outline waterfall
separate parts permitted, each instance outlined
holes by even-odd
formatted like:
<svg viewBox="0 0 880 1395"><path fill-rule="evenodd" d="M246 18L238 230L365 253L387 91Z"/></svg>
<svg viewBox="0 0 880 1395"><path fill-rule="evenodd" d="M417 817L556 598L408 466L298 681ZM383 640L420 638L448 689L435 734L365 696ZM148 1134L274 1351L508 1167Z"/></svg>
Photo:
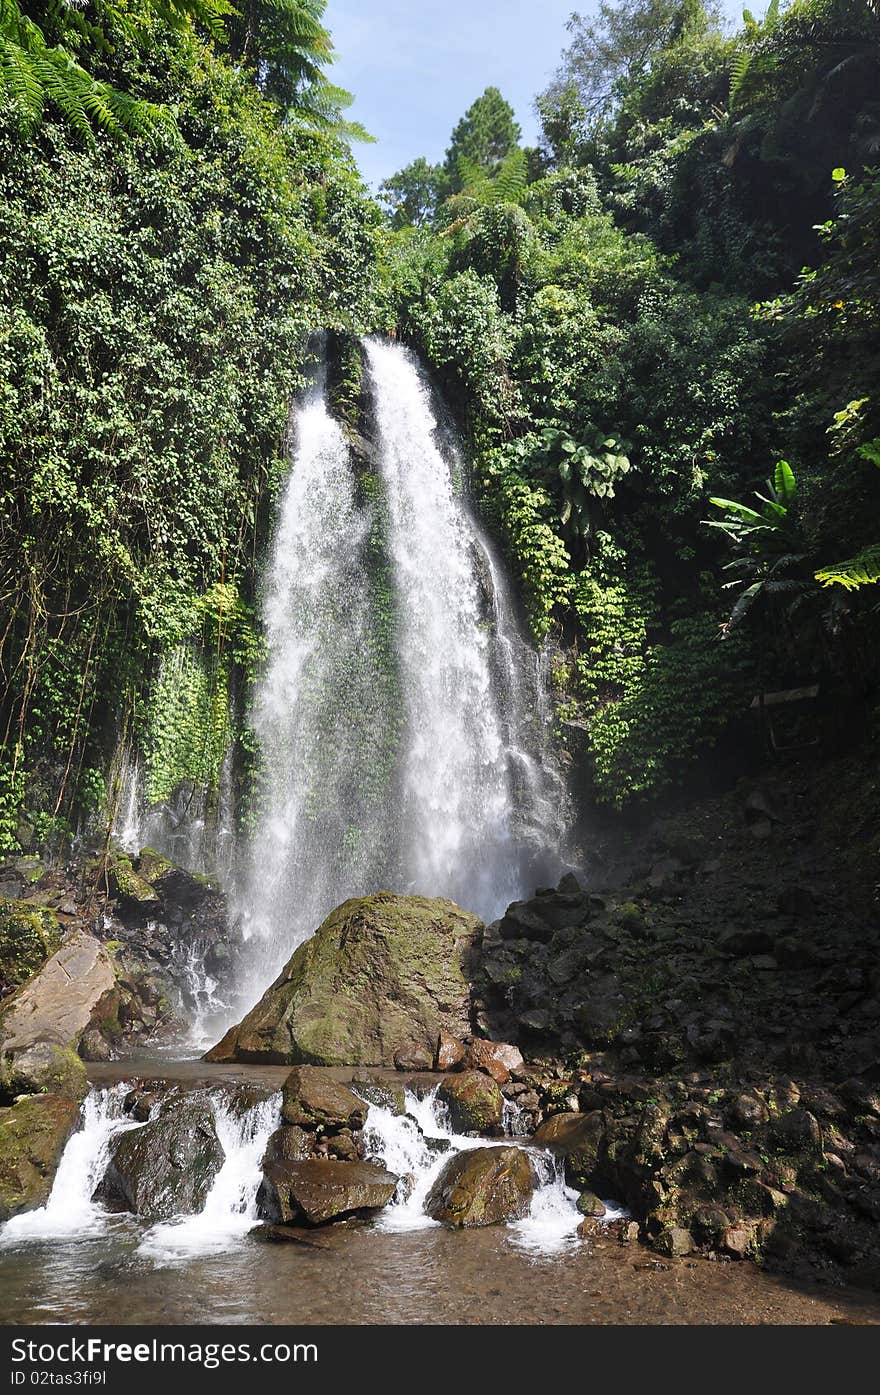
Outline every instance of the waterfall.
<svg viewBox="0 0 880 1395"><path fill-rule="evenodd" d="M137 1253L155 1263L165 1264L196 1253L212 1253L224 1249L243 1237L257 1223L256 1198L262 1174L261 1163L269 1137L280 1120L280 1093L245 1108L232 1097L220 1091L211 1097L217 1135L225 1156L200 1213L152 1226L141 1238ZM100 1234L110 1224L124 1224L133 1218L114 1215L92 1199L107 1169L111 1142L119 1133L144 1126L123 1112L123 1101L132 1087L128 1081L106 1089L92 1089L83 1104L81 1125L66 1144L47 1204L12 1218L0 1230L0 1247L63 1238L88 1238Z"/></svg>
<svg viewBox="0 0 880 1395"><path fill-rule="evenodd" d="M375 640L379 629L368 555L373 516L369 504L359 499L350 453L340 428L329 414L319 382L295 416L293 466L281 503L262 606L269 657L254 702L253 721L263 758L261 808L246 867L235 894L245 938L253 941L251 994L259 993L296 944L311 934L330 909L348 896L374 889L387 862L382 856L395 821L375 768L395 718L386 701L388 681Z"/></svg>
<svg viewBox="0 0 880 1395"><path fill-rule="evenodd" d="M538 657L522 637L501 568L462 496L460 454L452 436L440 428L429 384L413 356L399 345L372 339L365 341L376 460L357 457L328 409L323 384L318 382L294 415L292 467L282 498L264 585L263 614L268 656L253 702L253 722L262 757L262 782L256 826L237 878L234 899L243 935L250 943L250 977L237 1007L250 1004L293 951L341 900L383 888L451 898L491 920L513 899L558 875L567 826L567 794L549 748L550 716Z"/></svg>
<svg viewBox="0 0 880 1395"><path fill-rule="evenodd" d="M508 1145L516 1141L511 1136L493 1140L455 1134L450 1127L447 1113L437 1099L437 1089L420 1099L406 1090L404 1114L371 1103L365 1123L364 1143L368 1153L401 1178L396 1195L374 1223L378 1228L397 1233L439 1226L423 1211L427 1195L451 1154L469 1149ZM577 1240L577 1230L582 1218L576 1207L578 1193L565 1185L561 1164L549 1152L520 1144L529 1154L537 1181L527 1216L507 1226L507 1238L515 1247L539 1254L552 1254ZM605 1221L615 1220L626 1213L620 1208L607 1202Z"/></svg>
<svg viewBox="0 0 880 1395"><path fill-rule="evenodd" d="M460 487L461 462L455 449L446 449L432 404L430 388L412 355L396 344L369 339L366 349L374 397L382 476L388 503L388 545L398 598L397 644L406 719L401 801L407 840L401 851L404 884L415 891L446 895L490 920L526 889L538 857L552 863L563 839L561 785L544 748L544 774L528 747L535 744L534 718L540 711L540 683L524 694L529 662L514 623L508 596L488 544L465 505Z"/></svg>
<svg viewBox="0 0 880 1395"><path fill-rule="evenodd" d="M87 1237L101 1231L107 1219L107 1213L92 1201L92 1195L105 1173L111 1140L120 1132L141 1126L123 1113L123 1100L130 1087L127 1083L109 1088L91 1091L83 1104L81 1125L67 1143L56 1173L51 1193L45 1205L11 1218L3 1228L0 1242L3 1246L30 1240L46 1240L58 1237Z"/></svg>
<svg viewBox="0 0 880 1395"><path fill-rule="evenodd" d="M257 1223L256 1198L262 1176L261 1164L269 1137L279 1124L281 1097L279 1093L243 1111L236 1110L220 1096L213 1101L217 1135L224 1152L224 1161L216 1176L200 1213L156 1225L143 1237L138 1253L157 1263L173 1263L192 1255L222 1251L241 1238Z"/></svg>

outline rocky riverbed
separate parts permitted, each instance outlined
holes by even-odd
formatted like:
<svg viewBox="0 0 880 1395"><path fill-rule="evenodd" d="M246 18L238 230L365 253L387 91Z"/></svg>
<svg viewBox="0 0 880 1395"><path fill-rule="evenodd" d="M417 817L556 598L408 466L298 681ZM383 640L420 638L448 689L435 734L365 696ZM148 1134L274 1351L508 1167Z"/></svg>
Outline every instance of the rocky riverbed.
<svg viewBox="0 0 880 1395"><path fill-rule="evenodd" d="M581 1245L635 1247L649 1265L722 1265L751 1260L804 1282L880 1288L880 994L875 866L876 816L866 781L843 762L825 762L672 811L597 847L595 865L514 905L489 926L453 903L381 892L340 906L300 949L257 1005L189 1071L201 1076L199 1090L131 1063L123 1111L133 1125L113 1142L95 1194L105 1208L148 1225L203 1212L225 1163L213 1092L219 1070L252 1104L281 1088L279 1117L261 1147L253 1220L267 1239L344 1231L399 1204L411 1180L370 1149L366 1113L371 1105L405 1118L408 1099L435 1098L469 1150L437 1163L418 1206L452 1232L515 1226L554 1167L578 1215ZM194 961L219 999L235 980L238 944L217 889L146 850L138 857L46 864L27 857L0 868L0 962L6 995L0 1007L3 1100L0 1106L0 1209L8 1217L45 1204L92 1074L125 1070L124 1058L173 1052L194 1009ZM626 1210L609 1226L602 1196ZM846 831L835 797L851 810Z"/></svg>

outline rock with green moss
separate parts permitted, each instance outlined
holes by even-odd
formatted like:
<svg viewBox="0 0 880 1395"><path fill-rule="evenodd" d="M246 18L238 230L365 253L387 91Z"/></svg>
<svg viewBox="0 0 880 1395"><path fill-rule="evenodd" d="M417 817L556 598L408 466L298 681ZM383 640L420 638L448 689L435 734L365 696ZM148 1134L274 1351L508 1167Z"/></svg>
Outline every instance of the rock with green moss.
<svg viewBox="0 0 880 1395"><path fill-rule="evenodd" d="M597 1111L587 1114L575 1112L554 1114L540 1126L533 1137L535 1145L549 1150L563 1161L567 1181L574 1186L586 1187L592 1180L596 1171L597 1161L604 1142L604 1127L602 1115Z"/></svg>
<svg viewBox="0 0 880 1395"><path fill-rule="evenodd" d="M426 1198L425 1211L430 1217L452 1227L471 1228L501 1223L522 1218L527 1214L534 1190L534 1176L528 1155L523 1149L515 1147L488 1147L466 1150L456 1154L446 1163Z"/></svg>
<svg viewBox="0 0 880 1395"><path fill-rule="evenodd" d="M502 1132L503 1110L504 1101L499 1087L495 1080L480 1071L466 1071L446 1077L438 1089L438 1101L448 1109L454 1132L470 1134L489 1134Z"/></svg>
<svg viewBox="0 0 880 1395"><path fill-rule="evenodd" d="M85 1089L85 1071L75 1052L82 1034L90 1024L97 1005L116 984L112 963L100 942L86 931L78 931L44 964L39 973L11 997L0 1012L0 1087L7 1096L41 1091L60 1092L79 1100Z"/></svg>
<svg viewBox="0 0 880 1395"><path fill-rule="evenodd" d="M441 1029L460 1037L471 1030L471 977L483 923L450 901L382 892L369 897L349 900L332 912L311 939L297 949L284 971L251 1012L206 1055L208 1060L391 1066L421 1050L431 1059Z"/></svg>
<svg viewBox="0 0 880 1395"><path fill-rule="evenodd" d="M169 872L173 869L174 865L168 858L150 847L141 850L137 862L137 875L152 886L156 879Z"/></svg>
<svg viewBox="0 0 880 1395"><path fill-rule="evenodd" d="M50 956L61 947L61 934L57 918L51 909L15 900L0 901L0 995L4 995L23 984L34 975Z"/></svg>
<svg viewBox="0 0 880 1395"><path fill-rule="evenodd" d="M78 1105L74 1099L54 1094L45 1094L20 1100L11 1107L0 1109L0 1221L4 1221L21 1212L43 1205L48 1198L63 1150L78 1121Z"/></svg>

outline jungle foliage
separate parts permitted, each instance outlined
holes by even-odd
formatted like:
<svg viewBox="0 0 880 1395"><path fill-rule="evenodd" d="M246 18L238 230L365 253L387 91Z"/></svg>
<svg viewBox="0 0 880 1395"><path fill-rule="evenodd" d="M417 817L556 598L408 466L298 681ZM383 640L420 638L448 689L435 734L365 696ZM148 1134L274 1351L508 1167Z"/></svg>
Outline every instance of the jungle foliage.
<svg viewBox="0 0 880 1395"><path fill-rule="evenodd" d="M6 66L0 121L0 849L37 844L108 803L108 757L116 730L141 739L150 796L163 799L182 778L215 783L229 734L231 674L251 672L261 644L253 620L254 576L283 464L283 442L291 394L302 381L308 338L316 328L360 327L370 322L377 215L325 110L313 116L326 47L318 21L320 4L279 6L284 21L309 20L284 38L274 6L213 10L230 29L216 38L208 16L188 7L49 9L40 18L47 40L63 41L84 71L161 119L117 129L88 104L86 128L51 83L38 110L19 98ZM172 703L163 675L180 676Z"/></svg>
<svg viewBox="0 0 880 1395"><path fill-rule="evenodd" d="M449 163L418 184L417 213L388 192L407 188L407 170L387 183L390 228L384 261L384 323L420 347L461 412L473 444L475 492L521 583L533 631L551 650L562 731L590 760L595 797L620 805L666 787L747 708L755 691L821 679L827 691L865 699L876 685L878 539L880 535L879 402L880 12L873 0L774 0L760 20L748 12L734 35L701 0L616 0L589 19L573 14L559 73L536 102L544 137L538 151L509 143L449 184Z"/></svg>

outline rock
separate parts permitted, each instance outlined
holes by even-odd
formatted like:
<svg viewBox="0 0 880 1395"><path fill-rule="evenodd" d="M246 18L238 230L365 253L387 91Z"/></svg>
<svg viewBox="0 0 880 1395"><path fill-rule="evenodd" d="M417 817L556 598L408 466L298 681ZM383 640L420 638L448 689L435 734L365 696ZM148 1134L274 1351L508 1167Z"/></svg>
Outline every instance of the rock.
<svg viewBox="0 0 880 1395"><path fill-rule="evenodd" d="M822 1130L814 1115L807 1110L796 1108L785 1113L773 1121L772 1134L783 1144L796 1149L807 1149L812 1151L821 1152L822 1146Z"/></svg>
<svg viewBox="0 0 880 1395"><path fill-rule="evenodd" d="M563 1160L567 1180L574 1186L587 1187L591 1181L597 1165L597 1159L604 1135L604 1123L600 1111L588 1113L568 1113L553 1115L542 1124L535 1133L533 1141L536 1146L548 1149Z"/></svg>
<svg viewBox="0 0 880 1395"><path fill-rule="evenodd" d="M500 921L499 928L502 940L516 940L520 939L547 942L552 938L554 931L552 925L539 914L530 909L531 903L512 903Z"/></svg>
<svg viewBox="0 0 880 1395"><path fill-rule="evenodd" d="M689 1254L697 1247L690 1230L677 1226L670 1226L663 1230L654 1243L656 1249L661 1253L676 1257Z"/></svg>
<svg viewBox="0 0 880 1395"><path fill-rule="evenodd" d="M425 1201L425 1211L432 1218L452 1227L469 1228L494 1224L521 1218L527 1214L534 1189L534 1177L528 1154L522 1149L514 1147L488 1147L462 1151L450 1158L435 1181Z"/></svg>
<svg viewBox="0 0 880 1395"><path fill-rule="evenodd" d="M395 1114L403 1114L405 1110L406 1085L402 1082L390 1080L379 1080L356 1074L351 1081L353 1092L368 1104L373 1104L389 1110Z"/></svg>
<svg viewBox="0 0 880 1395"><path fill-rule="evenodd" d="M301 1127L280 1125L269 1138L261 1164L263 1170L277 1166L302 1161L310 1156L312 1139Z"/></svg>
<svg viewBox="0 0 880 1395"><path fill-rule="evenodd" d="M603 1202L591 1191L586 1190L581 1192L576 1203L577 1209L582 1215L589 1217L603 1217L606 1213L606 1208Z"/></svg>
<svg viewBox="0 0 880 1395"><path fill-rule="evenodd" d="M395 1050L393 1061L395 1069L402 1071L426 1071L432 1068L434 1060L434 1053L423 1046L417 1045Z"/></svg>
<svg viewBox="0 0 880 1395"><path fill-rule="evenodd" d="M141 915L155 913L159 906L160 898L154 887L134 870L128 858L120 857L110 866L108 874L108 882L111 894L118 902L120 912L124 915L136 914Z"/></svg>
<svg viewBox="0 0 880 1395"><path fill-rule="evenodd" d="M291 1163L274 1163L266 1168L258 1196L260 1213L273 1223L304 1223L318 1225L346 1217L380 1209L392 1199L399 1179L377 1163L315 1159Z"/></svg>
<svg viewBox="0 0 880 1395"><path fill-rule="evenodd" d="M453 1131L466 1134L497 1133L502 1130L504 1100L497 1083L490 1077L478 1071L469 1071L449 1076L439 1086L437 1098L449 1111Z"/></svg>
<svg viewBox="0 0 880 1395"><path fill-rule="evenodd" d="M0 901L0 998L23 984L61 947L61 934L57 918L51 909L13 900Z"/></svg>
<svg viewBox="0 0 880 1395"><path fill-rule="evenodd" d="M471 974L483 923L449 901L381 892L367 898L349 900L332 912L312 938L297 949L286 968L252 1011L208 1054L205 1059L392 1066L396 1053L426 1052L431 1059L441 1030L460 1037L469 1033L471 1018Z"/></svg>
<svg viewBox="0 0 880 1395"><path fill-rule="evenodd" d="M766 931L759 928L735 928L727 931L721 935L718 944L722 953L735 957L743 957L747 955L756 954L768 951L773 948L773 939Z"/></svg>
<svg viewBox="0 0 880 1395"><path fill-rule="evenodd" d="M123 1111L139 1122L147 1122L159 1105L160 1097L157 1093L135 1088L128 1092L123 1101Z"/></svg>
<svg viewBox="0 0 880 1395"><path fill-rule="evenodd" d="M765 1103L756 1096L748 1094L740 1094L734 1101L730 1109L730 1115L733 1123L750 1130L758 1128L769 1120L769 1112Z"/></svg>
<svg viewBox="0 0 880 1395"><path fill-rule="evenodd" d="M7 1093L31 1093L45 1089L55 1093L68 1093L79 1099L85 1091L85 1071L75 1053L81 1034L89 1025L97 1004L115 983L112 963L100 942L86 931L78 931L47 961L37 975L15 993L0 1013L0 1081Z"/></svg>
<svg viewBox="0 0 880 1395"><path fill-rule="evenodd" d="M216 1175L225 1159L223 1149L217 1137L213 1113L206 1102L195 1097L186 1097L168 1103L158 1118L138 1128L120 1134L112 1141L107 1171L96 1195L102 1200L133 1212L144 1219L157 1220L200 1212Z"/></svg>
<svg viewBox="0 0 880 1395"><path fill-rule="evenodd" d="M50 1193L56 1170L65 1146L78 1123L79 1109L74 1099L52 1094L42 1094L19 1100L12 1107L0 1109L0 1221L4 1221L19 1213L45 1204Z"/></svg>
<svg viewBox="0 0 880 1395"><path fill-rule="evenodd" d="M744 1259L753 1251L755 1243L755 1233L753 1227L746 1225L732 1225L723 1231L720 1241L720 1248L727 1254L736 1259Z"/></svg>
<svg viewBox="0 0 880 1395"><path fill-rule="evenodd" d="M464 1068L479 1070L488 1074L500 1085L507 1083L512 1072L522 1069L524 1063L522 1055L517 1047L509 1044L474 1038L468 1046L464 1058Z"/></svg>
<svg viewBox="0 0 880 1395"><path fill-rule="evenodd" d="M287 1125L295 1125L307 1130L326 1129L336 1130L342 1127L362 1128L368 1108L363 1100L321 1068L302 1066L293 1069L283 1084L282 1119Z"/></svg>
<svg viewBox="0 0 880 1395"><path fill-rule="evenodd" d="M605 1228L600 1218L596 1216L587 1216L579 1223L576 1234L581 1238L587 1239L596 1237L604 1233Z"/></svg>
<svg viewBox="0 0 880 1395"><path fill-rule="evenodd" d="M439 1034L435 1053L434 1066L437 1071L446 1071L455 1069L464 1060L466 1048L461 1040L442 1030Z"/></svg>

